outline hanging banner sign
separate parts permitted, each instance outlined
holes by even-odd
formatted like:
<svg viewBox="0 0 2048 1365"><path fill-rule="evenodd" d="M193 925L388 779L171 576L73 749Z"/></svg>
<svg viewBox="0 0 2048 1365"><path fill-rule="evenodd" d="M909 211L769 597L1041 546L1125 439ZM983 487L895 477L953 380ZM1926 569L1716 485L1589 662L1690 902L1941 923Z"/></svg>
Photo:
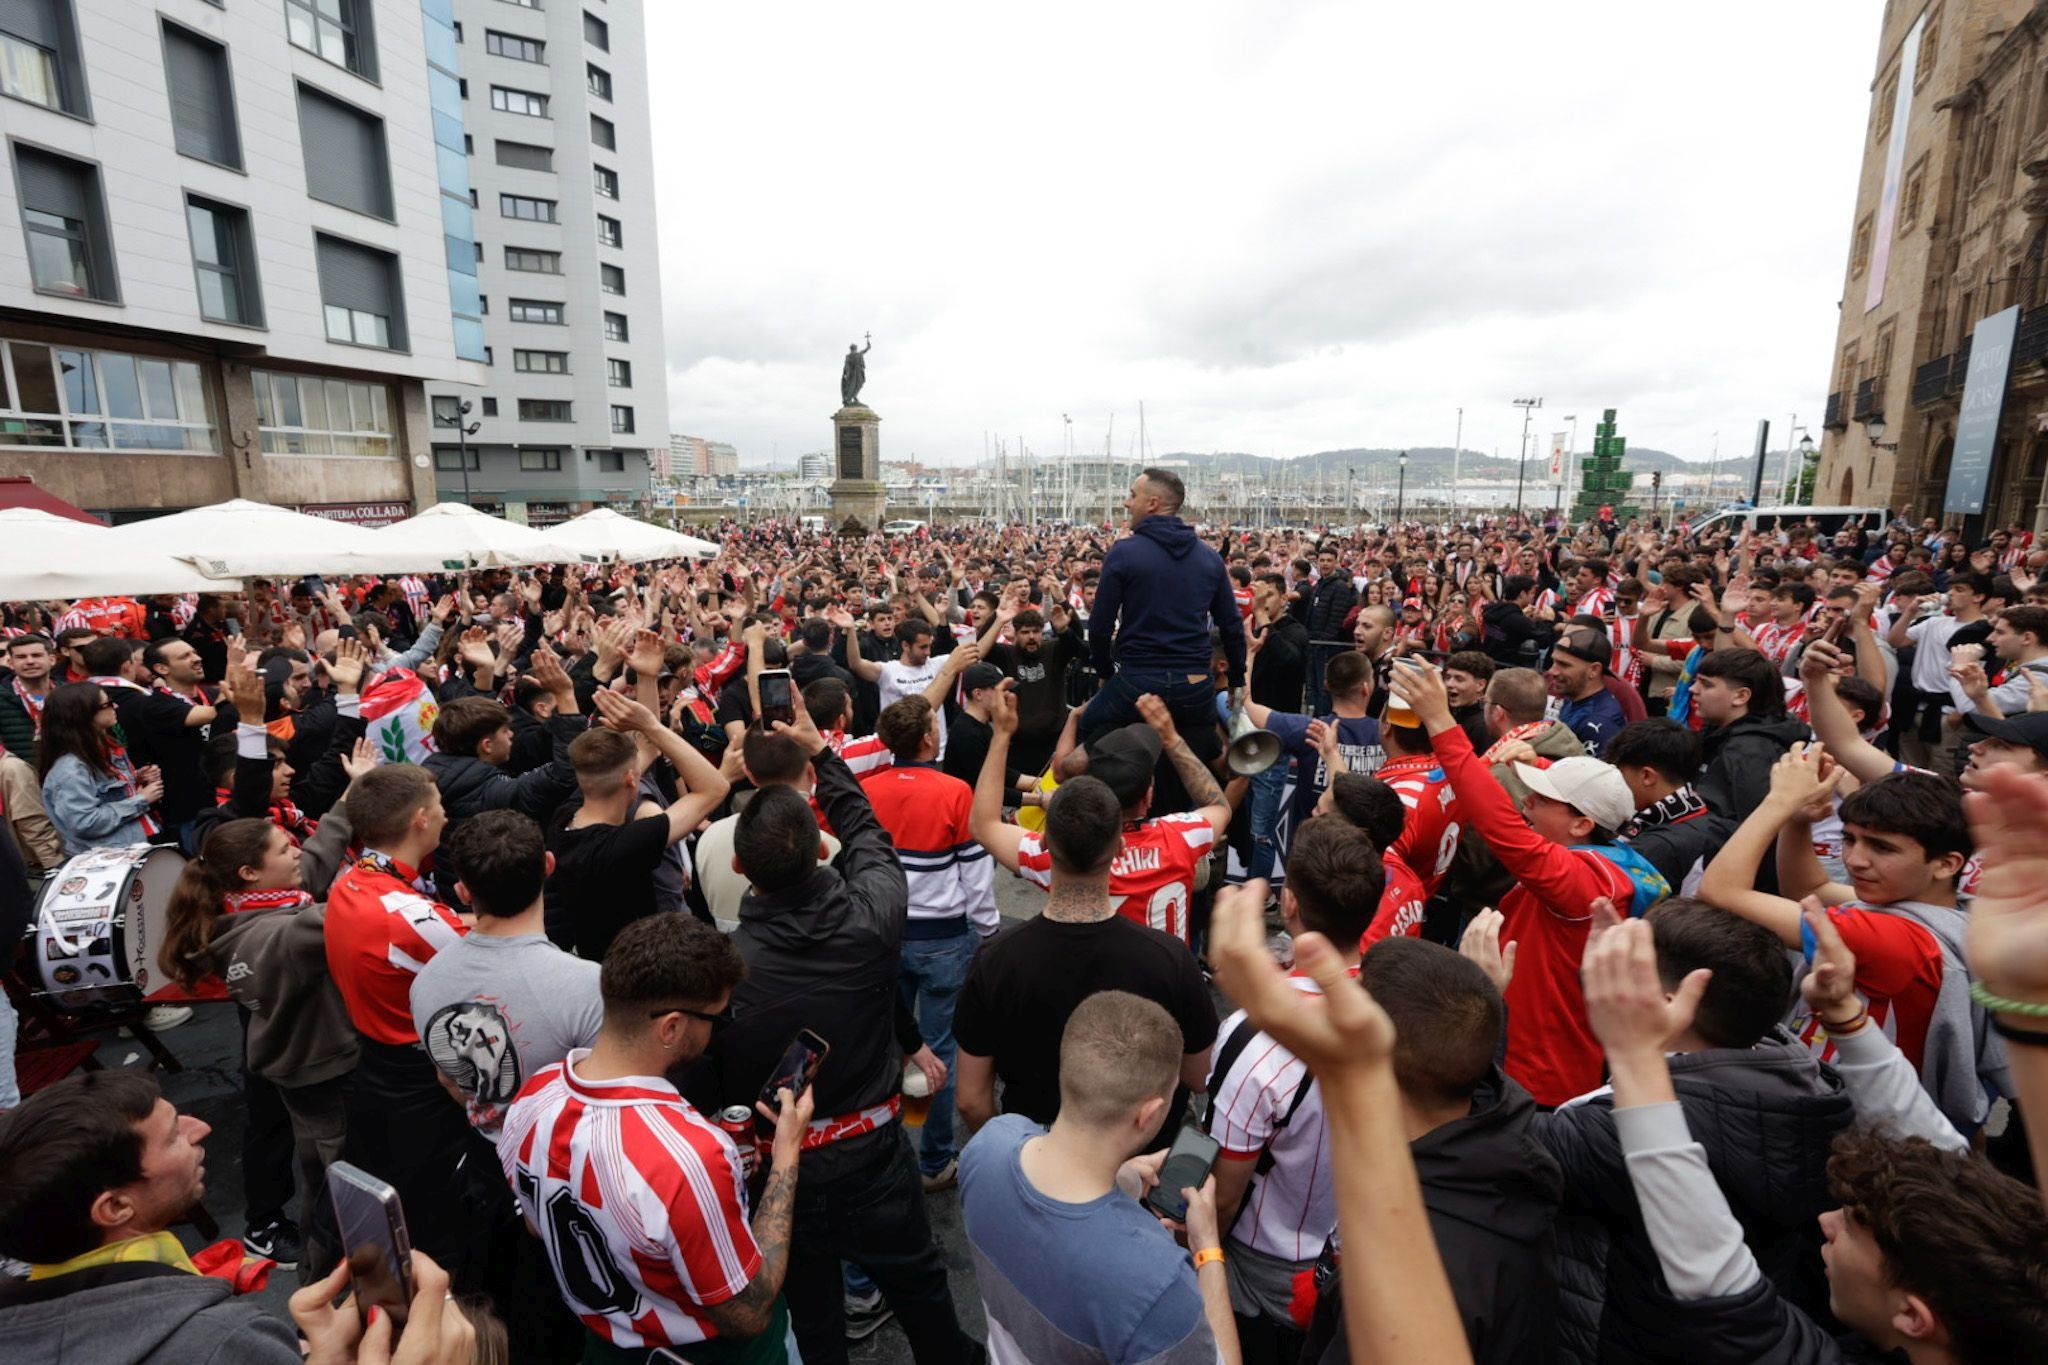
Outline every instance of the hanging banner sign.
<svg viewBox="0 0 2048 1365"><path fill-rule="evenodd" d="M2014 305L1977 323L1972 335L1971 351L1942 511L1981 514L1994 458L2020 308Z"/></svg>
<svg viewBox="0 0 2048 1365"><path fill-rule="evenodd" d="M1553 481L1561 479L1567 454L1568 433L1559 432L1553 434L1550 457L1550 476Z"/></svg>

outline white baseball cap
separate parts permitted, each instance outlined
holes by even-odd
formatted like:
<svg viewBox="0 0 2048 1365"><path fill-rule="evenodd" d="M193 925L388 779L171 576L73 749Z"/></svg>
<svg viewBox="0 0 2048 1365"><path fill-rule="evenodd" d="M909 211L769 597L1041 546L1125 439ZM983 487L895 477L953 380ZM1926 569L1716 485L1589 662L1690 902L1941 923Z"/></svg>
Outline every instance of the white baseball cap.
<svg viewBox="0 0 2048 1365"><path fill-rule="evenodd" d="M1636 815L1636 802L1624 778L1615 767L1590 755L1562 758L1545 769L1522 763L1513 764L1516 774L1531 791L1570 806L1592 819L1599 828L1612 832L1626 824Z"/></svg>

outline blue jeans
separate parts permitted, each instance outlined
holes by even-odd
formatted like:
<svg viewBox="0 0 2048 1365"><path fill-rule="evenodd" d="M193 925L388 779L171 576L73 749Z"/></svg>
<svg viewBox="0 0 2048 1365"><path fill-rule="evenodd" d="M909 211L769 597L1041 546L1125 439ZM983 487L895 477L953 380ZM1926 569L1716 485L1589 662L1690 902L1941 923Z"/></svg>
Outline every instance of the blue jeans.
<svg viewBox="0 0 2048 1365"><path fill-rule="evenodd" d="M1082 744L1107 731L1143 720L1137 709L1137 699L1146 693L1157 695L1165 703L1180 734L1197 753L1209 758L1216 750L1215 684L1205 676L1191 683L1185 672L1167 672L1120 670L1105 683L1085 708L1077 728L1077 738Z"/></svg>
<svg viewBox="0 0 2048 1365"><path fill-rule="evenodd" d="M902 946L898 988L905 1006L916 1014L921 1036L948 1069L945 1083L934 1095L923 1130L919 1164L922 1175L938 1175L954 1156L955 1043L953 1026L955 1007L979 942L979 936L971 929L953 936L934 939L906 939Z"/></svg>
<svg viewBox="0 0 2048 1365"><path fill-rule="evenodd" d="M1284 753L1279 760L1251 779L1250 802L1250 830L1253 843L1247 874L1248 879L1270 879L1277 857L1276 832L1290 764Z"/></svg>

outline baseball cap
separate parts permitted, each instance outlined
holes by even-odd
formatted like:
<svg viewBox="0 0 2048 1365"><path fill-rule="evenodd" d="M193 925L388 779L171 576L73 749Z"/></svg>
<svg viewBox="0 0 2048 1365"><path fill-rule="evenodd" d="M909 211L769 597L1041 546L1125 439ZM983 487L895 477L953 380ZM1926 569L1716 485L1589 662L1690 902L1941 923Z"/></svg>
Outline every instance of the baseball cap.
<svg viewBox="0 0 2048 1365"><path fill-rule="evenodd" d="M964 670L961 675L961 686L964 694L968 694L997 686L1006 676L998 667L985 662L977 662Z"/></svg>
<svg viewBox="0 0 2048 1365"><path fill-rule="evenodd" d="M1570 629L1560 635L1552 647L1552 653L1561 653L1580 660L1605 667L1610 663L1612 653L1610 643L1603 633L1584 628Z"/></svg>
<svg viewBox="0 0 2048 1365"><path fill-rule="evenodd" d="M1089 758L1088 775L1099 779L1109 786L1122 807L1129 808L1146 794L1163 750L1159 737L1148 724L1139 721L1097 737L1086 746Z"/></svg>
<svg viewBox="0 0 2048 1365"><path fill-rule="evenodd" d="M1613 832L1629 822L1636 813L1636 802L1625 780L1615 767L1595 757L1580 756L1561 759L1545 769L1522 763L1514 764L1515 774L1530 790L1573 807L1603 829Z"/></svg>
<svg viewBox="0 0 2048 1365"><path fill-rule="evenodd" d="M2010 743L2028 746L2048 756L2048 712L2025 712L2012 717L1996 718L1970 711L1963 716L1964 723L1970 728L1984 735Z"/></svg>

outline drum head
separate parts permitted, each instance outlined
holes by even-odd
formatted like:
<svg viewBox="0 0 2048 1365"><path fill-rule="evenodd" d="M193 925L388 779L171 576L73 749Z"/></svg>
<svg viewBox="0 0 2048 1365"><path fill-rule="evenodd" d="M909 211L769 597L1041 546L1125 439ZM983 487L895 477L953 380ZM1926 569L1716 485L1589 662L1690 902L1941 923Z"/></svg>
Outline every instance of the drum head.
<svg viewBox="0 0 2048 1365"><path fill-rule="evenodd" d="M143 982L161 973L138 979L137 941L160 942L170 893L186 861L174 849L139 845L92 850L68 860L43 888L38 907L35 954L43 984L61 1008L76 1009L97 1003L133 1003L143 992ZM147 924L146 906L155 899L157 922Z"/></svg>

